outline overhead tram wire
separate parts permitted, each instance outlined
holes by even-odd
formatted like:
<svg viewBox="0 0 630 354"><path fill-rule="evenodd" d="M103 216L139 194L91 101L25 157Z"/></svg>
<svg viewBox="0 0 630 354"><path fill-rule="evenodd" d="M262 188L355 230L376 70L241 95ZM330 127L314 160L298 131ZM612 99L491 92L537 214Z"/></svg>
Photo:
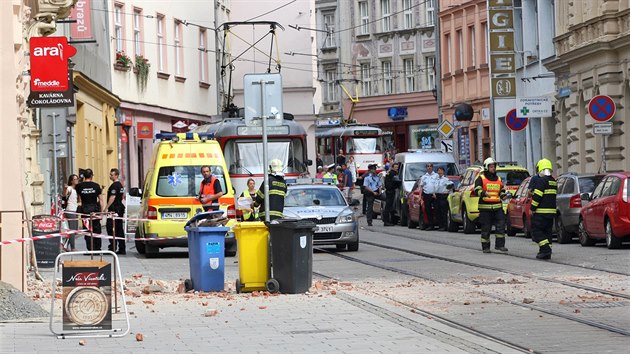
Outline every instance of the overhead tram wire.
<svg viewBox="0 0 630 354"><path fill-rule="evenodd" d="M283 8L297 1L298 0L293 0L291 1L267 12L257 16L249 19L244 22L248 22L250 21L261 17L274 12Z"/></svg>

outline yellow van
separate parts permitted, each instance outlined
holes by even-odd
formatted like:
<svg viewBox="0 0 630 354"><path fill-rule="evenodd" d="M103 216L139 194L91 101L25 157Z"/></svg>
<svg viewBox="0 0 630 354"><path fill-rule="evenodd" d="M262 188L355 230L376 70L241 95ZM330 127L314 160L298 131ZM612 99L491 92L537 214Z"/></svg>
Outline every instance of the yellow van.
<svg viewBox="0 0 630 354"><path fill-rule="evenodd" d="M219 143L208 135L193 133L163 133L156 136L160 141L154 148L151 165L145 179L142 198L141 214L146 221L140 222L136 231L136 239L156 239L154 240L135 240L137 252L148 257L158 253L160 248L171 247L188 247L188 242L184 226L191 217L203 211L203 207L197 198L203 178L200 171L203 165L209 165L212 173L220 182L224 195L213 206L225 211L230 220L227 226L231 227L236 221L234 192ZM226 255L231 256L235 255L235 240L231 231L225 239Z"/></svg>

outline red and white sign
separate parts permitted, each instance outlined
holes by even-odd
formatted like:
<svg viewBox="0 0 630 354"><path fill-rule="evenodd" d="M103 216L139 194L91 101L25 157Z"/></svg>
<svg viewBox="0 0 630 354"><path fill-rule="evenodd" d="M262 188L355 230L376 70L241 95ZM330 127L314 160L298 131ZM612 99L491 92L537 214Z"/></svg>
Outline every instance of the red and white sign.
<svg viewBox="0 0 630 354"><path fill-rule="evenodd" d="M153 139L154 132L153 123L154 122L137 122L137 138L140 139Z"/></svg>
<svg viewBox="0 0 630 354"><path fill-rule="evenodd" d="M85 40L94 38L93 37L91 19L91 0L78 0L75 4L71 11L70 17L77 22L70 25L71 29L71 37L73 40L80 39Z"/></svg>
<svg viewBox="0 0 630 354"><path fill-rule="evenodd" d="M128 141L128 135L126 131L121 126L120 129L120 134L121 142L123 143L127 143Z"/></svg>
<svg viewBox="0 0 630 354"><path fill-rule="evenodd" d="M67 43L67 37L32 37L29 42L30 46L31 80L31 91L46 91L50 92L59 91L67 91L69 87L68 72L68 59L76 54L76 49Z"/></svg>

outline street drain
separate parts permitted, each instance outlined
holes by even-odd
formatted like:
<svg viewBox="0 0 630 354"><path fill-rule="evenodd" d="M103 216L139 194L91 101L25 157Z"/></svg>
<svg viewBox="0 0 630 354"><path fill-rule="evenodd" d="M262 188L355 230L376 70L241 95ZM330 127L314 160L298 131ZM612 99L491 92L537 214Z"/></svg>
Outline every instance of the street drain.
<svg viewBox="0 0 630 354"><path fill-rule="evenodd" d="M572 303L567 305L578 308L605 308L622 307L630 305L630 302L622 301L619 301L615 302L590 302Z"/></svg>

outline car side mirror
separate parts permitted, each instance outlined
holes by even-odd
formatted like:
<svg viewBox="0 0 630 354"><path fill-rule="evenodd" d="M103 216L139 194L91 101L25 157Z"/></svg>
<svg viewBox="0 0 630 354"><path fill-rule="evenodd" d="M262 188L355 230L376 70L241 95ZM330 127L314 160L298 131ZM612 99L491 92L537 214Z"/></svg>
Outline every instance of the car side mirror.
<svg viewBox="0 0 630 354"><path fill-rule="evenodd" d="M313 161L309 159L306 160L306 164L307 166L311 166L313 165Z"/></svg>
<svg viewBox="0 0 630 354"><path fill-rule="evenodd" d="M589 201L591 200L591 196L590 193L581 193L580 195L580 199L585 201Z"/></svg>
<svg viewBox="0 0 630 354"><path fill-rule="evenodd" d="M142 193L141 189L137 187L136 187L129 189L129 195L133 197L141 197Z"/></svg>

